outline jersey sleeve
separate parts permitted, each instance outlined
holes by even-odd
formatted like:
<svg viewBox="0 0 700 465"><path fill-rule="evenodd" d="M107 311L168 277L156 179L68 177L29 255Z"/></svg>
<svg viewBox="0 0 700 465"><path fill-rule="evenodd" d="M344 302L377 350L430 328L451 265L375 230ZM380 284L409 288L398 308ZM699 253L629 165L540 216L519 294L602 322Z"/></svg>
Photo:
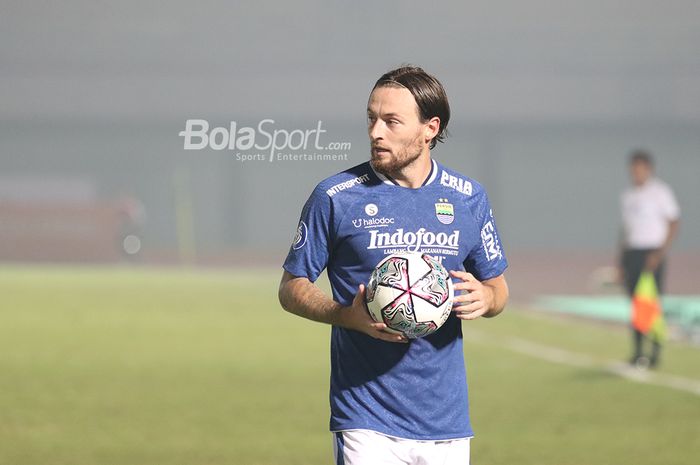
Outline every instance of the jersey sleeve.
<svg viewBox="0 0 700 465"><path fill-rule="evenodd" d="M313 283L327 266L330 253L332 224L332 209L331 200L324 190L317 187L304 205L293 242L283 266L285 270L297 277L306 277Z"/></svg>
<svg viewBox="0 0 700 465"><path fill-rule="evenodd" d="M482 281L496 277L502 274L508 266L503 250L493 213L486 193L484 192L477 204L474 212L476 221L480 232L480 241L477 241L477 245L470 251L464 263L465 270L473 274L478 280Z"/></svg>

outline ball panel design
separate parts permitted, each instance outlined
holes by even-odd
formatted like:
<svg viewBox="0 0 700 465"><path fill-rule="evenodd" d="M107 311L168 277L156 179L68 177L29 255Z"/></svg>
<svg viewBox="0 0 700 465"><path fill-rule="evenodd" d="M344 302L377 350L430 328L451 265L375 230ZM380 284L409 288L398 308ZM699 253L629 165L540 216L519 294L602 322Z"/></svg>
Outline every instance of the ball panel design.
<svg viewBox="0 0 700 465"><path fill-rule="evenodd" d="M444 276L438 273L429 273L411 286L410 291L411 293L436 307L443 305L446 301L450 299L450 288L448 284L448 279Z"/></svg>
<svg viewBox="0 0 700 465"><path fill-rule="evenodd" d="M413 297L410 292L405 292L383 309L384 322L391 329L401 333L408 338L412 339L424 336L436 330L438 325L432 321L417 322L415 316L417 310Z"/></svg>
<svg viewBox="0 0 700 465"><path fill-rule="evenodd" d="M419 301L421 304L416 304L414 310L417 323L426 322L434 323L436 325L436 329L442 326L448 319L452 310L452 304L451 300L439 307L435 307L417 298L414 298L414 302Z"/></svg>
<svg viewBox="0 0 700 465"><path fill-rule="evenodd" d="M406 290L409 286L409 261L407 258L399 256L390 256L379 264L372 275L376 280L377 285L383 285L393 287L395 287Z"/></svg>
<svg viewBox="0 0 700 465"><path fill-rule="evenodd" d="M422 254L421 258L422 258L429 268L429 269L439 273L445 277L449 279L449 273L440 262L431 256L426 254Z"/></svg>
<svg viewBox="0 0 700 465"><path fill-rule="evenodd" d="M372 286L368 286L367 298L366 301L369 312L373 319L377 322L385 322L383 312L384 308L403 294L406 294L406 291L401 289L382 285L374 287L371 301L369 290Z"/></svg>

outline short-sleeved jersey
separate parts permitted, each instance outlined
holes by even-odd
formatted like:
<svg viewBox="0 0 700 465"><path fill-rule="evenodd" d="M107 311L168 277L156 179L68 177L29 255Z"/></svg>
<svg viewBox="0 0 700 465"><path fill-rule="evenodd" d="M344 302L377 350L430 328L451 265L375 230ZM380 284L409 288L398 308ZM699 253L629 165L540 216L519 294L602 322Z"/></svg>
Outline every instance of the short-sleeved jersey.
<svg viewBox="0 0 700 465"><path fill-rule="evenodd" d="M482 281L502 275L507 265L486 191L477 183L433 161L431 173L422 186L414 189L400 186L374 170L367 162L335 175L319 183L304 206L296 235L283 268L294 276L306 277L313 283L326 268L335 301L350 306L360 283L366 284L374 267L389 254L406 251L420 251L437 258L449 270L466 270ZM462 339L461 321L452 314L443 326L433 334L404 344L381 341L359 332L334 326L331 335L331 431L367 429L394 437L423 440L455 439L473 436L469 417L468 398Z"/></svg>
<svg viewBox="0 0 700 465"><path fill-rule="evenodd" d="M625 247L633 249L652 249L661 247L666 240L669 228L669 223L680 218L680 209L674 194L670 187L659 179L651 178L641 186L633 186L624 191L621 198L621 204Z"/></svg>

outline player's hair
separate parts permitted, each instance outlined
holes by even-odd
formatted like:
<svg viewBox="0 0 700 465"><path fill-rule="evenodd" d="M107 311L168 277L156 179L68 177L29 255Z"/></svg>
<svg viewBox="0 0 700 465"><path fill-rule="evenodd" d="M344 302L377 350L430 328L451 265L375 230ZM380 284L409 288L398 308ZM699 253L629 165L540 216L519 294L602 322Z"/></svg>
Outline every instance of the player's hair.
<svg viewBox="0 0 700 465"><path fill-rule="evenodd" d="M645 150L641 149L636 149L630 153L629 158L629 163L630 165L638 163L644 163L650 167L654 166L653 158L649 152Z"/></svg>
<svg viewBox="0 0 700 465"><path fill-rule="evenodd" d="M434 148L438 142L443 142L448 135L447 128L450 116L450 108L445 90L441 83L433 76L425 72L422 68L411 65L403 65L384 74L375 83L373 90L379 87L403 87L410 91L417 104L422 122L426 122L434 117L439 117L440 125L437 133L430 143L430 149Z"/></svg>

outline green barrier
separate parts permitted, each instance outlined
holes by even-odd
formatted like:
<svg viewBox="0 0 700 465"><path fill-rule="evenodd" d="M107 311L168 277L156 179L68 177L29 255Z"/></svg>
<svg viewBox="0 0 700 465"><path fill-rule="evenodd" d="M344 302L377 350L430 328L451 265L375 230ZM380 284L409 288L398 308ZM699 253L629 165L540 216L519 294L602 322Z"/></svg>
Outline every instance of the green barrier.
<svg viewBox="0 0 700 465"><path fill-rule="evenodd" d="M552 312L576 315L600 320L617 322L626 324L630 322L631 310L631 301L624 296L595 296L573 295L545 295L537 298L535 302L537 308ZM676 327L691 339L700 341L700 295L669 295L662 297L662 304L665 318L668 324Z"/></svg>

